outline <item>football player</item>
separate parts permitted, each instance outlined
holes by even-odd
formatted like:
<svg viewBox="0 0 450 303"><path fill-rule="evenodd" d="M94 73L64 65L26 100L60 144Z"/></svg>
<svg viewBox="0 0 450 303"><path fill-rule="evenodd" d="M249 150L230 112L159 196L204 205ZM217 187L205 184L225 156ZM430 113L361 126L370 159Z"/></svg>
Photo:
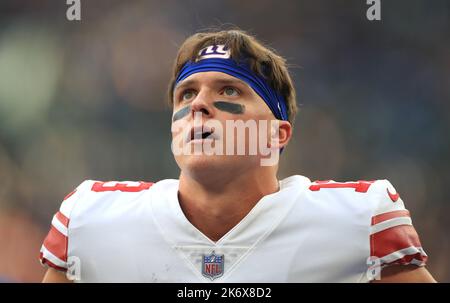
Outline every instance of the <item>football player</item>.
<svg viewBox="0 0 450 303"><path fill-rule="evenodd" d="M295 90L284 59L250 35L238 30L195 33L180 46L168 92L173 111L172 120L172 149L180 171L179 178L155 182L109 181L86 180L66 197L53 218L50 231L41 248L40 261L48 267L44 282L289 282L434 282L433 278L425 267L427 257L412 223L411 217L398 193L388 180L337 182L329 180L312 182L305 176L295 175L282 180L277 179L278 157L292 136L294 118L297 110ZM270 163L264 162L269 154L276 159Z"/></svg>

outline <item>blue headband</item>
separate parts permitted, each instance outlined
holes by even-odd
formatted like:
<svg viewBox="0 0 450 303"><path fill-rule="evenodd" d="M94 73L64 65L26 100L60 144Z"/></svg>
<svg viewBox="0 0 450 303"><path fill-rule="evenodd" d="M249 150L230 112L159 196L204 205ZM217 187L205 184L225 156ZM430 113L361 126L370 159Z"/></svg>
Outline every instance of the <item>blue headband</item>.
<svg viewBox="0 0 450 303"><path fill-rule="evenodd" d="M195 73L211 71L222 72L240 79L248 84L264 101L268 106L276 118L280 120L288 120L288 116L286 106L286 102L283 96L272 88L264 79L264 78L256 74L244 63L236 63L233 59L227 58L216 58L208 58L202 59L196 62L188 61L181 69L175 82L175 85Z"/></svg>

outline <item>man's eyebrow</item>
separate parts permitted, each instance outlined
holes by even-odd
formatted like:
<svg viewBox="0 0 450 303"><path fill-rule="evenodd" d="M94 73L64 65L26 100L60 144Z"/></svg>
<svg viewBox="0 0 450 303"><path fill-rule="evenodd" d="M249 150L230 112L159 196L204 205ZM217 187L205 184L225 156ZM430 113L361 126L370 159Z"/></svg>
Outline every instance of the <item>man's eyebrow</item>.
<svg viewBox="0 0 450 303"><path fill-rule="evenodd" d="M247 86L249 85L245 82L239 79L219 79L215 81L214 82L220 85L229 85L238 84Z"/></svg>
<svg viewBox="0 0 450 303"><path fill-rule="evenodd" d="M216 79L218 80L213 80L214 84L217 85L234 85L238 84L243 85L248 87L249 85L245 82L239 79ZM198 83L198 80L191 79L193 80L186 80L176 85L174 90L177 90L181 88L186 87L192 86Z"/></svg>
<svg viewBox="0 0 450 303"><path fill-rule="evenodd" d="M195 80L185 80L180 83L179 83L175 86L174 90L177 90L181 88L194 85L194 84L198 82Z"/></svg>

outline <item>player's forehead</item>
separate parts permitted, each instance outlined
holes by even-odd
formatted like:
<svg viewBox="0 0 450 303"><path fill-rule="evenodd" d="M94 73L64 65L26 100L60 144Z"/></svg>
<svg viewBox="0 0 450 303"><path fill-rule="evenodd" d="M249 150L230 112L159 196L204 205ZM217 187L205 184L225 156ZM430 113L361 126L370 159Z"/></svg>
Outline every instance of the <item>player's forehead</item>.
<svg viewBox="0 0 450 303"><path fill-rule="evenodd" d="M189 86L208 85L233 85L244 86L250 88L247 83L238 78L232 76L225 73L213 71L209 71L205 72L201 72L193 74L189 76L185 79L181 81L175 86L175 90Z"/></svg>

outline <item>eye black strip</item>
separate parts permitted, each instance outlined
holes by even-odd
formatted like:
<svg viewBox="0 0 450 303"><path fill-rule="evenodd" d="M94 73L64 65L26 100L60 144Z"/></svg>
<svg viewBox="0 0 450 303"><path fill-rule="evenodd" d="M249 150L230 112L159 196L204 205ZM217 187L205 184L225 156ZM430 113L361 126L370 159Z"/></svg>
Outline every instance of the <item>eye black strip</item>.
<svg viewBox="0 0 450 303"><path fill-rule="evenodd" d="M214 101L214 106L219 110L234 114L243 114L245 111L245 106L240 104L223 101L216 101L215 103Z"/></svg>
<svg viewBox="0 0 450 303"><path fill-rule="evenodd" d="M174 122L183 118L189 114L191 110L191 106L189 105L179 110L174 114L172 118L173 122Z"/></svg>

